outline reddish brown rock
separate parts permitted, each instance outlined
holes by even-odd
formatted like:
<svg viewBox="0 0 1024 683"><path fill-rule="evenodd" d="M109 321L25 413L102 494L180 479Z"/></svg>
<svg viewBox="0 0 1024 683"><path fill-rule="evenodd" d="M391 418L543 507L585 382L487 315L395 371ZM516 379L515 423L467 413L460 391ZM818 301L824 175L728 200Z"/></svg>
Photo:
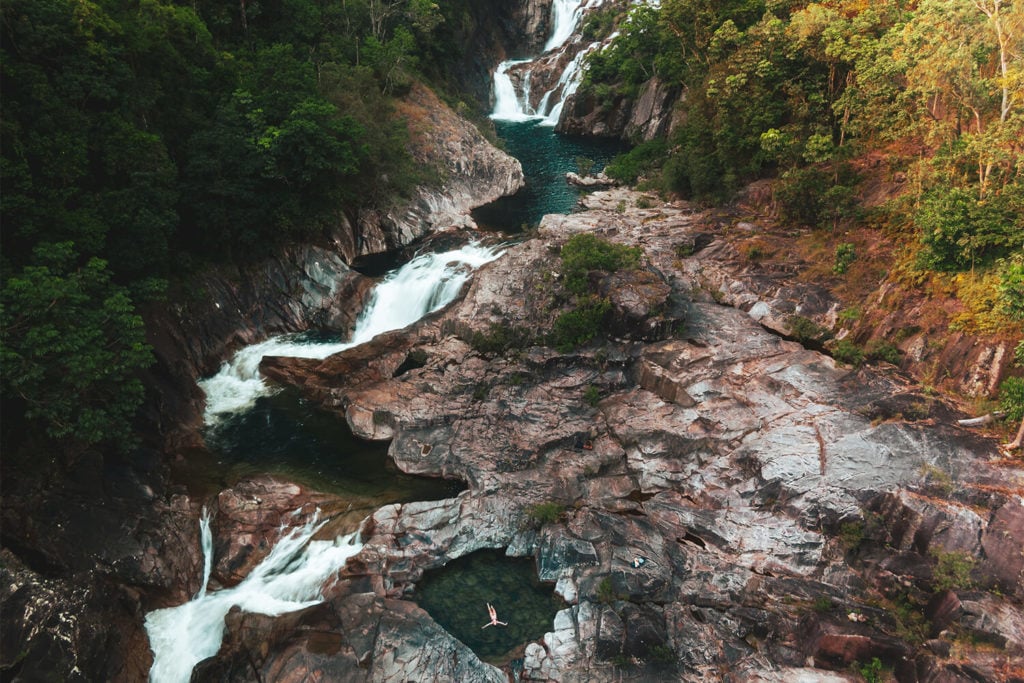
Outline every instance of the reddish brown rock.
<svg viewBox="0 0 1024 683"><path fill-rule="evenodd" d="M1009 500L995 512L982 537L982 545L985 551L984 563L985 573L998 583L1002 590L1009 592L1020 599L1024 599L1024 501L1019 496Z"/></svg>
<svg viewBox="0 0 1024 683"><path fill-rule="evenodd" d="M336 517L339 512L350 506L350 501L342 501L334 497L312 491L295 484L266 477L261 477L242 481L218 495L211 525L215 541L213 574L220 583L226 586L237 584L261 561L268 555L280 537L316 516L322 519ZM337 522L324 532L335 530L337 536Z"/></svg>

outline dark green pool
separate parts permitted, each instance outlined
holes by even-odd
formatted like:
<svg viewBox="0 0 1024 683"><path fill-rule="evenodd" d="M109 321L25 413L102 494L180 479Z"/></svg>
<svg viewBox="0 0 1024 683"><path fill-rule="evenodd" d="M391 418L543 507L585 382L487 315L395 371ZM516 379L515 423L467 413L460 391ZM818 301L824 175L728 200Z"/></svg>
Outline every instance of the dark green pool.
<svg viewBox="0 0 1024 683"><path fill-rule="evenodd" d="M521 655L527 643L538 640L552 628L556 613L567 606L554 592L552 584L538 582L535 564L532 559L509 558L500 550L483 550L453 561L444 567L427 573L418 586L415 599L442 627L472 649L482 660L499 665ZM495 606L498 620L508 622L508 626L482 627L489 622L487 602Z"/></svg>
<svg viewBox="0 0 1024 683"><path fill-rule="evenodd" d="M252 409L232 416L205 433L208 450L192 452L178 468L178 474L196 493L214 493L246 476L269 474L338 496L377 500L378 505L419 500L436 500L454 496L465 487L461 482L407 475L399 471L387 455L388 443L361 440L353 436L342 416L319 408L302 398L295 389L286 389L272 396L260 398Z"/></svg>

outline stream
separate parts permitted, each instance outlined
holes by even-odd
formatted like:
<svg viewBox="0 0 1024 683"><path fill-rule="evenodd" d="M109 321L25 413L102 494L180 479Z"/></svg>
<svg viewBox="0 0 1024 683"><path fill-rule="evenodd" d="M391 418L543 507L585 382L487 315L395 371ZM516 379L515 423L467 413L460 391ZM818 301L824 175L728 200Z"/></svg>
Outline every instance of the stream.
<svg viewBox="0 0 1024 683"><path fill-rule="evenodd" d="M367 443L353 437L343 419L306 402L296 391L282 389L262 380L258 364L267 355L322 359L367 341L384 332L404 327L452 302L476 269L501 256L504 247L476 241L453 251L421 254L385 275L375 287L350 339L313 334L285 335L242 349L214 375L199 382L206 395L206 449L189 453L175 473L195 496L208 497L248 476L268 473L351 501L369 514L378 507L390 503L453 497L461 490L462 484L401 474L387 458L387 445ZM311 540L324 522L314 518L286 535L240 585L210 592L207 586L213 551L209 519L205 513L200 525L206 571L202 588L189 603L148 613L145 625L155 657L149 679L155 683L187 683L195 664L218 651L224 630L224 616L232 607L273 616L321 602L321 588L361 547L354 534L329 541ZM545 94L538 112L523 107L527 99L512 86L505 72L514 64L526 64L527 60L499 64L495 73L495 127L510 153L522 161L527 186L519 193L478 209L472 215L483 230L510 235L537 224L544 214L571 212L579 191L565 182L564 173L577 170L577 158L591 159L595 173L625 147L621 144L556 136L553 128L565 99L578 85L582 56L596 45L583 49L569 63L553 91ZM490 660L499 659L549 630L559 605L551 587L538 584L532 562L519 562L514 570L498 552L454 563L449 579L442 568L426 582L420 597L437 622ZM491 583L502 576L516 583L507 590L521 608L531 604L531 620L503 632L480 630L480 602L451 604L437 597L446 581ZM555 0L552 9L552 33L544 50L561 49L577 30L583 8L602 4L600 0Z"/></svg>

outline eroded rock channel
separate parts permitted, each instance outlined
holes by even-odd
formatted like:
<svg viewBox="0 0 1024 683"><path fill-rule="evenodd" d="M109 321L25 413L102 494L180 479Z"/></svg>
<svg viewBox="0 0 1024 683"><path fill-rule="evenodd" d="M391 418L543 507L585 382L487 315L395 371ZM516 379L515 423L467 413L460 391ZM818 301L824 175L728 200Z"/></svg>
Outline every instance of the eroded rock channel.
<svg viewBox="0 0 1024 683"><path fill-rule="evenodd" d="M217 657L200 665L196 674L230 680L298 680L315 673L339 680L856 680L859 667L883 666L902 680L1010 680L1024 647L1024 621L1021 617L1024 522L1021 472L994 466L995 444L955 427L955 412L888 367L849 368L768 330L745 311L718 303L700 279L704 248L690 254L698 224L694 210L684 204L636 208L638 195L619 189L588 196L586 212L545 217L539 232L477 272L465 296L439 315L324 360L265 359L263 373L346 417L355 435L390 441L389 454L404 472L464 480L469 488L452 499L385 506L362 525L363 547L326 591L325 603L275 620L249 614L228 615L228 638ZM565 602L547 633L504 662L486 664L412 600L424 573L484 548L534 560L538 574ZM568 307L559 252L566 240L583 231L644 250L638 270L588 273L589 284L609 298L608 335L569 352L552 347L547 334ZM413 352L423 363L396 375Z"/></svg>

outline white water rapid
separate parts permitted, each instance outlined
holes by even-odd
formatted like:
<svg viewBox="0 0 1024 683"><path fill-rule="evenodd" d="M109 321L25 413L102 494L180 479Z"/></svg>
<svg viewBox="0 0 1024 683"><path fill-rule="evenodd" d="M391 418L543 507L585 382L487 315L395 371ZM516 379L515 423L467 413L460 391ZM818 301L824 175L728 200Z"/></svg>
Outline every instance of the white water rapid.
<svg viewBox="0 0 1024 683"><path fill-rule="evenodd" d="M579 0L554 0L552 7L552 20L553 28L552 33L542 51L547 52L562 46L574 32L585 4Z"/></svg>
<svg viewBox="0 0 1024 683"><path fill-rule="evenodd" d="M296 335L285 335L243 348L213 376L198 382L206 395L205 423L213 426L226 416L249 409L259 397L269 395L274 390L260 377L259 364L264 356L280 356L304 358L323 358L363 343L384 332L402 328L439 309L452 301L475 269L497 258L502 252L502 247L488 247L473 243L454 251L421 254L400 268L390 273L375 287L364 310L358 319L351 340L344 342L319 343L303 341Z"/></svg>
<svg viewBox="0 0 1024 683"><path fill-rule="evenodd" d="M325 523L316 514L311 520L282 537L267 557L236 587L207 593L208 567L212 565L212 539L207 512L204 508L201 531L205 562L203 587L194 599L180 606L156 610L146 615L145 626L154 655L154 662L150 672L150 683L188 683L195 664L217 653L222 641L225 615L237 604L243 611L275 616L321 603L323 586L349 559L362 549L354 534L331 541L312 541L312 537Z"/></svg>

